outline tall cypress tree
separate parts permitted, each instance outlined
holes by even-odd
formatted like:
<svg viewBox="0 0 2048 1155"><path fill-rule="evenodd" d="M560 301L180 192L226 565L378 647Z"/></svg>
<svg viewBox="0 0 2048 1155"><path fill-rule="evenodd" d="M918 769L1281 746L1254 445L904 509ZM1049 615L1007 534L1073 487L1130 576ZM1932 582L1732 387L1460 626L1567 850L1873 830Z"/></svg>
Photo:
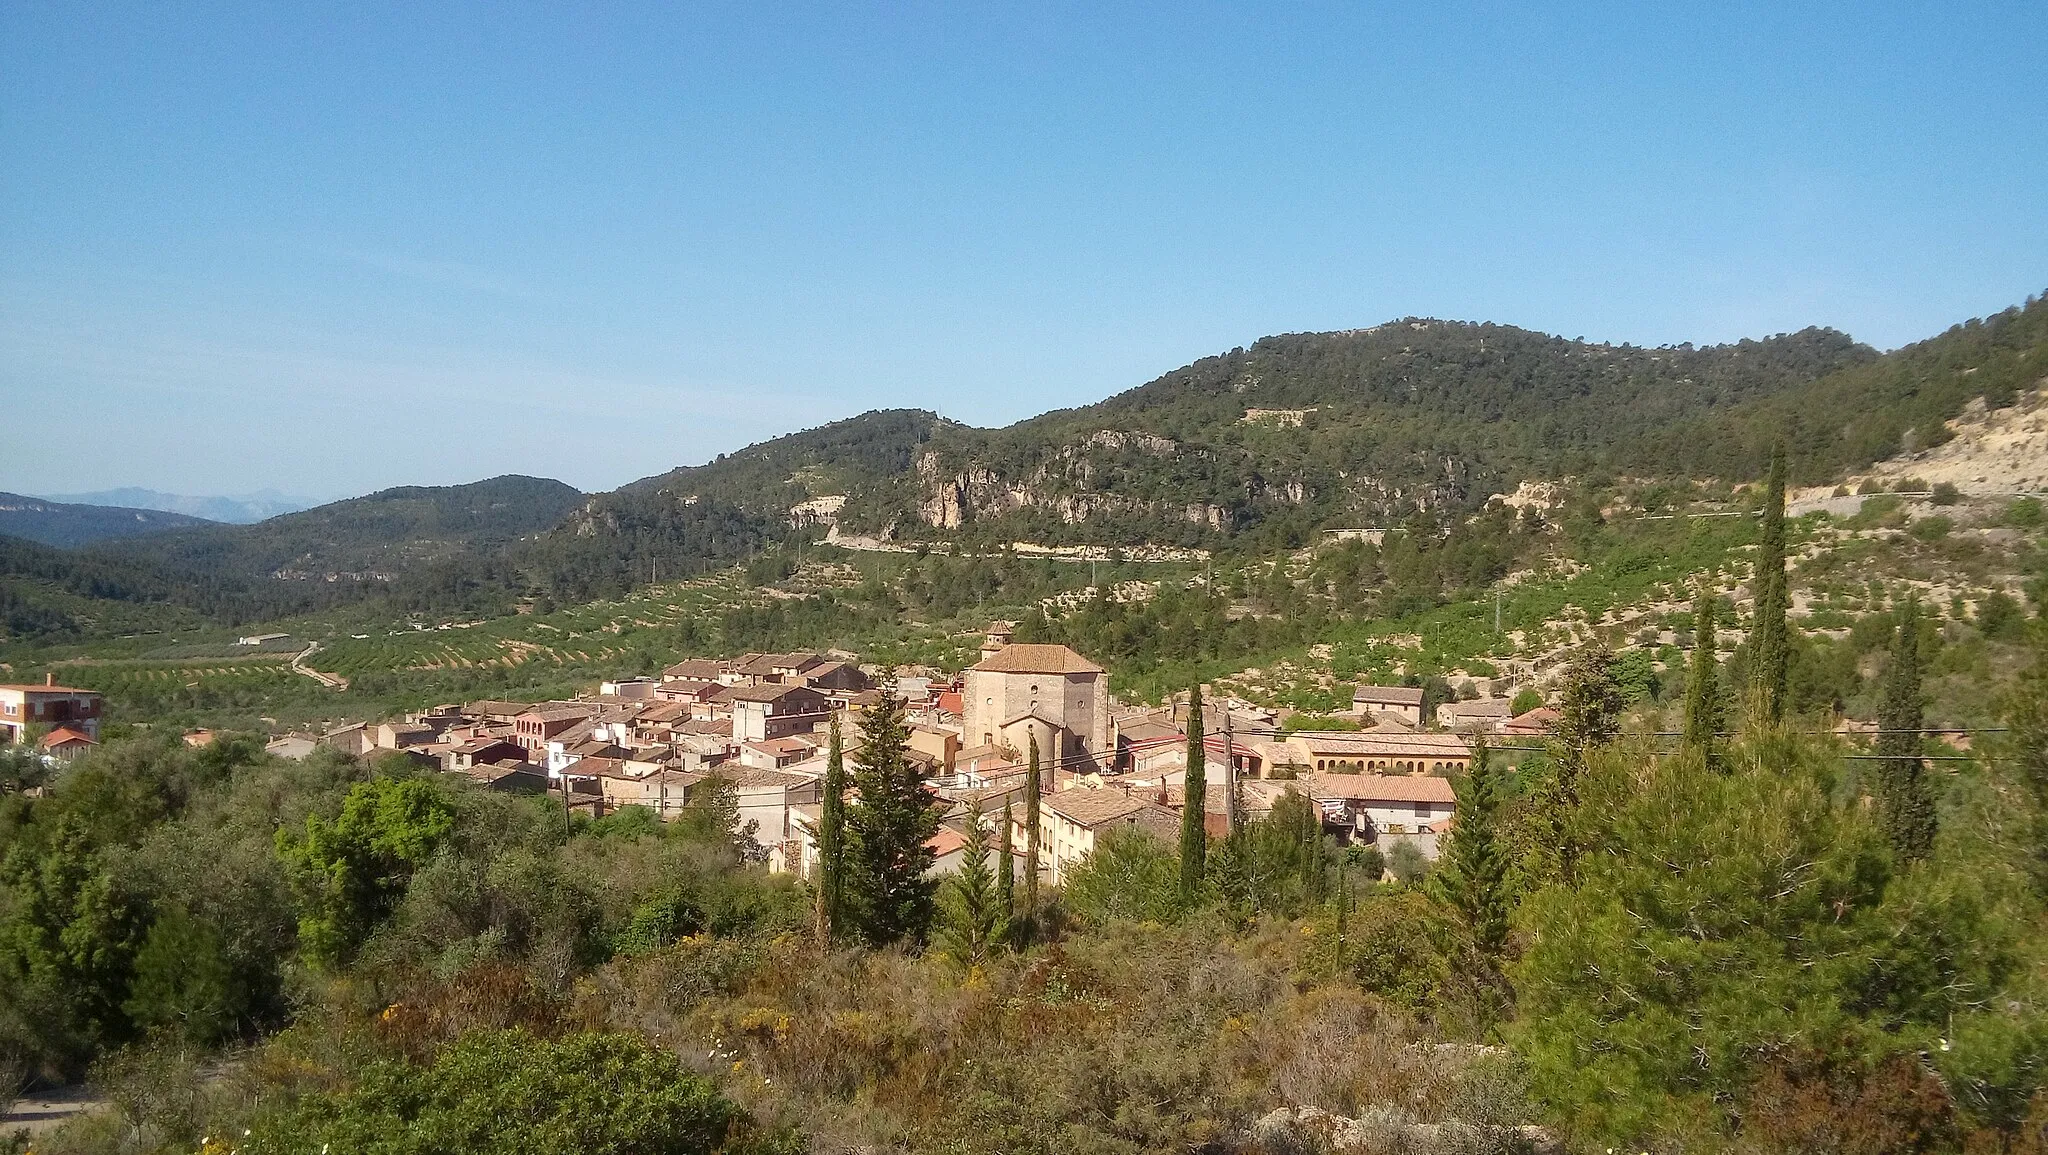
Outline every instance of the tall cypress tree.
<svg viewBox="0 0 2048 1155"><path fill-rule="evenodd" d="M1714 742L1721 723L1716 657L1718 605L1711 570L1696 599L1694 648L1689 666L1684 716L1684 744L1687 749L1699 752L1710 766L1715 764Z"/></svg>
<svg viewBox="0 0 2048 1155"><path fill-rule="evenodd" d="M845 910L844 892L845 810L846 774L844 766L842 733L839 716L835 713L830 720L827 763L822 788L818 837L821 875L818 896L818 925L821 939L828 944L842 929Z"/></svg>
<svg viewBox="0 0 2048 1155"><path fill-rule="evenodd" d="M2023 829L2027 831L2030 854L2029 864L2038 891L2048 896L2048 626L2038 625L2033 629L2033 662L2004 696L2002 716L2008 724L2009 757L2018 778L2031 794L2034 804L2034 817Z"/></svg>
<svg viewBox="0 0 2048 1155"><path fill-rule="evenodd" d="M1002 810L997 873L998 904L1007 919L1015 916L1015 898L1014 894L1015 864L1013 825L1014 820L1012 803L1006 799Z"/></svg>
<svg viewBox="0 0 2048 1155"><path fill-rule="evenodd" d="M1922 748L1923 709L1918 644L1918 602L1910 596L1901 610L1883 691L1877 751L1885 760L1879 763L1880 800L1885 829L1895 855L1903 860L1923 859L1931 853L1937 825L1931 786L1925 775Z"/></svg>
<svg viewBox="0 0 2048 1155"><path fill-rule="evenodd" d="M1455 825L1437 877L1442 896L1463 921L1473 944L1489 966L1496 965L1506 941L1511 910L1508 886L1509 857L1502 828L1504 800L1500 771L1491 765L1483 739L1474 743L1470 770L1457 802Z"/></svg>
<svg viewBox="0 0 2048 1155"><path fill-rule="evenodd" d="M1786 615L1789 604L1785 566L1786 542L1785 517L1786 460L1782 444L1772 449L1753 583L1755 607L1751 649L1753 704L1761 723L1772 727L1782 722L1787 680L1789 642Z"/></svg>
<svg viewBox="0 0 2048 1155"><path fill-rule="evenodd" d="M1192 906L1197 900L1202 889L1206 862L1205 790L1206 756L1200 685L1196 684L1190 689L1190 715L1187 727L1187 759L1184 784L1184 804L1180 842L1181 863L1180 878L1183 901Z"/></svg>
<svg viewBox="0 0 2048 1155"><path fill-rule="evenodd" d="M844 898L849 918L858 925L862 938L876 946L907 939L921 942L931 925L937 881L926 876L935 856L927 842L936 832L939 820L933 797L907 755L909 734L903 701L897 696L894 676L884 678L879 702L864 711L862 740L857 753L858 771L852 776L859 800L847 808Z"/></svg>
<svg viewBox="0 0 2048 1155"><path fill-rule="evenodd" d="M1027 768L1025 812L1026 842L1024 875L1025 891L1024 931L1027 938L1034 928L1037 915L1040 861L1040 806L1042 791L1042 777L1039 748L1034 734L1030 737Z"/></svg>

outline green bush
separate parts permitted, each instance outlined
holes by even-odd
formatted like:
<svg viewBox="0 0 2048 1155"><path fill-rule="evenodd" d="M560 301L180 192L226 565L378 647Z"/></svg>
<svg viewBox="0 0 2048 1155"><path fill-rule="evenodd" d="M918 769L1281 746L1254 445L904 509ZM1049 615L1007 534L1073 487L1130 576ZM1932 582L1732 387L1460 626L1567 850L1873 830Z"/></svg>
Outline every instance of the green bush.
<svg viewBox="0 0 2048 1155"><path fill-rule="evenodd" d="M286 1110L256 1119L237 1149L252 1155L312 1155L323 1152L377 1152L386 1155L491 1155L511 1151L536 1155L723 1155L795 1153L803 1147L789 1136L764 1133L711 1082L685 1069L675 1055L628 1035L589 1033L551 1042L514 1030L468 1034L422 1067L396 1060L373 1061L346 1090L309 1094Z"/></svg>

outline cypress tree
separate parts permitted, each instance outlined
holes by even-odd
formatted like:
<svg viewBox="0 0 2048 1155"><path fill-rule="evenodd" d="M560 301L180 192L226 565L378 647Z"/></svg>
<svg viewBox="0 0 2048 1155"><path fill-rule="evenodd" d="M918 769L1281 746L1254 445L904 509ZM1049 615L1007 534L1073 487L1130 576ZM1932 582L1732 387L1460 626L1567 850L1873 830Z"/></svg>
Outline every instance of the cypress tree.
<svg viewBox="0 0 2048 1155"><path fill-rule="evenodd" d="M843 741L839 717L835 713L830 720L827 765L822 787L818 836L821 874L818 896L818 926L821 939L828 945L840 930L844 914L845 793L847 784L843 755Z"/></svg>
<svg viewBox="0 0 2048 1155"><path fill-rule="evenodd" d="M1937 827L1932 790L1923 770L1923 710L1918 645L1918 601L1909 597L1901 611L1883 690L1877 753L1886 760L1879 762L1880 801L1885 830L1895 855L1902 860L1924 859L1931 851Z"/></svg>
<svg viewBox="0 0 2048 1155"><path fill-rule="evenodd" d="M2007 737L2010 762L2034 802L2034 816L2023 828L2029 836L2030 866L2037 889L2048 896L2048 625L2036 625L2033 631L2033 662L2005 695L2002 714L2010 730Z"/></svg>
<svg viewBox="0 0 2048 1155"><path fill-rule="evenodd" d="M1042 792L1040 756L1035 734L1030 737L1027 768L1025 813L1026 841L1024 878L1025 888L1025 927L1027 935L1034 926L1038 908L1038 893L1040 862L1040 803Z"/></svg>
<svg viewBox="0 0 2048 1155"><path fill-rule="evenodd" d="M991 869L978 801L968 815L967 843L963 849L960 870L947 882L941 902L940 942L946 955L962 967L971 967L985 961L1009 933L1009 915L1000 902L1000 886L995 872Z"/></svg>
<svg viewBox="0 0 2048 1155"><path fill-rule="evenodd" d="M1205 790L1206 755L1203 727L1201 690L1198 683L1190 689L1190 716L1187 728L1187 759L1184 784L1184 802L1180 843L1181 865L1180 878L1183 901L1192 907L1201 892L1206 861Z"/></svg>
<svg viewBox="0 0 2048 1155"><path fill-rule="evenodd" d="M1491 967L1496 964L1506 943L1510 912L1508 885L1509 858L1502 829L1504 800L1500 771L1491 766L1484 740L1475 742L1470 770L1457 802L1456 821L1437 876L1442 896L1463 922L1474 946Z"/></svg>
<svg viewBox="0 0 2048 1155"><path fill-rule="evenodd" d="M1699 752L1710 766L1715 764L1714 741L1721 724L1716 658L1716 627L1717 605L1711 572L1696 598L1694 649L1689 667L1684 716L1684 747Z"/></svg>
<svg viewBox="0 0 2048 1155"><path fill-rule="evenodd" d="M1760 531L1753 588L1755 603L1751 650L1753 704L1763 725L1775 726L1782 721L1787 681L1788 658L1787 611L1785 504L1786 462L1782 444L1772 450Z"/></svg>
<svg viewBox="0 0 2048 1155"><path fill-rule="evenodd" d="M939 820L933 797L908 756L908 729L902 700L897 697L894 677L884 678L879 702L864 711L862 740L857 756L859 767L853 778L859 799L846 809L843 899L849 921L856 923L863 939L878 946L906 939L921 941L930 928L937 882L926 875L935 857L927 842L936 832Z"/></svg>
<svg viewBox="0 0 2048 1155"><path fill-rule="evenodd" d="M1002 810L997 873L998 904L1007 919L1014 916L1015 910L1014 884L1015 866L1013 827L1013 808L1011 802L1006 799Z"/></svg>

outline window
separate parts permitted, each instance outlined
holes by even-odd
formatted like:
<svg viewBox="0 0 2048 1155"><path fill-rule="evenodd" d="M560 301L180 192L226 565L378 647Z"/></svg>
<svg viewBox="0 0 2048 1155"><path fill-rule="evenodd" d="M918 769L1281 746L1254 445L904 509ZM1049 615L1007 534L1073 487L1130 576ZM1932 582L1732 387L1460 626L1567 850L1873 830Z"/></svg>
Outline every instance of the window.
<svg viewBox="0 0 2048 1155"><path fill-rule="evenodd" d="M1429 804L1425 802L1418 802L1414 804L1413 811L1414 817L1418 819L1428 819L1431 815L1431 808Z"/></svg>

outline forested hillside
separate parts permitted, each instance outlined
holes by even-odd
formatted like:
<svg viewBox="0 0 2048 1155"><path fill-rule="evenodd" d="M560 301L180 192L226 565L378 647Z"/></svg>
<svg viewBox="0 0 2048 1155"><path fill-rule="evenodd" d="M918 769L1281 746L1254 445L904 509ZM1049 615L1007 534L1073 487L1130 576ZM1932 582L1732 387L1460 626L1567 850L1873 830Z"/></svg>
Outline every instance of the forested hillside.
<svg viewBox="0 0 2048 1155"><path fill-rule="evenodd" d="M1647 348L1586 343L1499 325L1411 319L1351 332L1279 335L1185 367L1092 406L1046 414L999 430L973 429L918 410L872 411L588 497L561 483L512 475L458 487L393 489L248 526L206 526L95 546L93 556L154 568L164 599L237 624L371 599L400 612L499 615L523 602L574 603L743 561L791 540L841 534L992 549L1014 542L1170 545L1253 552L1297 548L1321 529L1449 525L1526 480L1744 481L1757 477L1772 442L1787 442L1794 481L1827 482L1890 454L1930 446L1973 398L2004 406L2048 377L2048 303L2036 300L1883 356L1825 328L1720 346Z"/></svg>
<svg viewBox="0 0 2048 1155"><path fill-rule="evenodd" d="M1248 535L1273 543L1298 542L1318 527L1397 525L1419 510L1466 511L1525 480L1618 473L1650 479L1741 480L1757 476L1772 442L1787 441L1797 482L1817 482L1944 437L1942 424L1978 396L2000 407L2048 375L2048 305L2034 301L1884 356L1824 328L1724 346L1648 348L1592 344L1496 325L1411 319L1356 332L1281 335L1191 365L1093 406L1047 414L999 430L976 430L921 413L875 413L780 440L628 487L641 508L698 497L774 518L810 501L797 520L829 514L849 533L994 544L1013 540L1208 545Z"/></svg>
<svg viewBox="0 0 2048 1155"><path fill-rule="evenodd" d="M167 573L189 578L176 597L207 612L238 620L296 612L396 589L414 601L456 604L455 591L479 584L508 584L492 560L518 539L553 527L585 500L580 491L558 481L509 475L465 485L442 487L399 487L246 526L216 526L108 545L95 552L109 559L161 566ZM411 595L415 585L429 593Z"/></svg>
<svg viewBox="0 0 2048 1155"><path fill-rule="evenodd" d="M106 540L158 533L169 530L210 525L205 519L157 510L60 502L8 493L0 493L0 534L60 547L78 546Z"/></svg>

